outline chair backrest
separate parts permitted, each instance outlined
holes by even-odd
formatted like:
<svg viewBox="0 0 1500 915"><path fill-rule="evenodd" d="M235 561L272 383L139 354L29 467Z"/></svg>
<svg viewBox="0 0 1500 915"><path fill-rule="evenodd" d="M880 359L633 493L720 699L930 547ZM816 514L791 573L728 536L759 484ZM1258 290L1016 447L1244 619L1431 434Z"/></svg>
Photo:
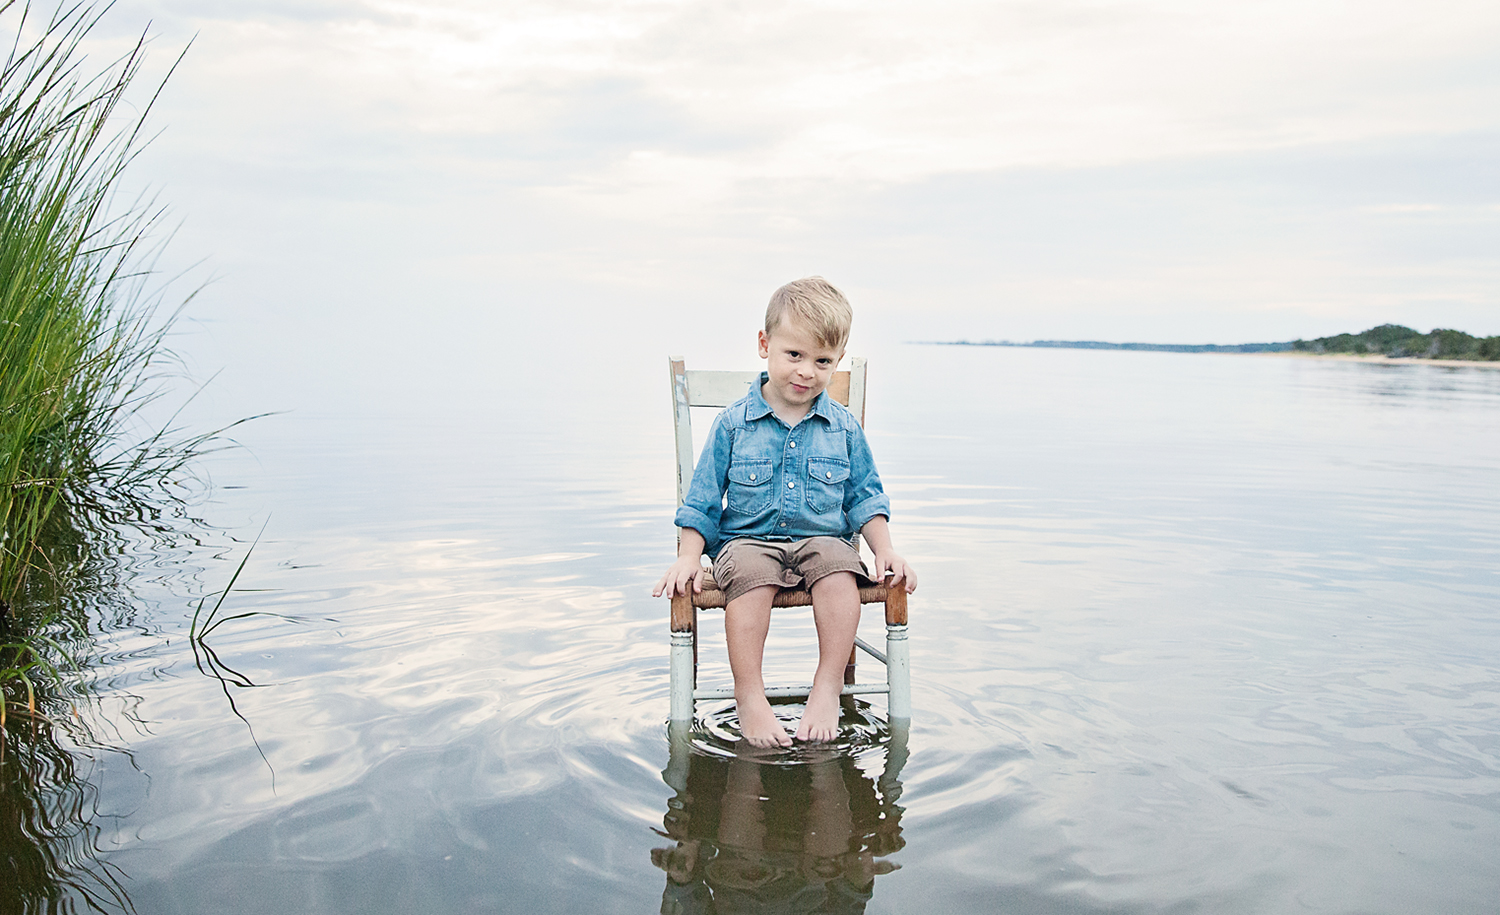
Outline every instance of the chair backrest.
<svg viewBox="0 0 1500 915"><path fill-rule="evenodd" d="M669 362L674 413L677 462L677 496L679 505L684 502L691 481L695 458L691 427L691 407L725 407L744 396L752 383L759 379L760 372L706 371L687 371L682 357L670 357ZM866 362L864 358L854 357L849 359L849 369L836 372L827 390L829 396L846 406L863 426L865 418Z"/></svg>

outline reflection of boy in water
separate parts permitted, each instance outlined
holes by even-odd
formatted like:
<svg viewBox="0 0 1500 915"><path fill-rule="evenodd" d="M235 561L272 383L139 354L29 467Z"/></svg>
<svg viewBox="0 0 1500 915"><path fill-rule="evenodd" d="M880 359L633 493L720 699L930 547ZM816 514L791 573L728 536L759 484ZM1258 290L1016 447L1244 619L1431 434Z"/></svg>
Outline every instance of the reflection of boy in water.
<svg viewBox="0 0 1500 915"><path fill-rule="evenodd" d="M900 848L899 808L879 800L873 782L847 757L828 757L804 766L765 766L749 758L693 757L680 811L670 810L665 824L677 847L652 850L652 862L669 874L662 906L663 915L693 915L705 913L863 913L872 894L874 876L894 871L900 865L876 858Z"/></svg>

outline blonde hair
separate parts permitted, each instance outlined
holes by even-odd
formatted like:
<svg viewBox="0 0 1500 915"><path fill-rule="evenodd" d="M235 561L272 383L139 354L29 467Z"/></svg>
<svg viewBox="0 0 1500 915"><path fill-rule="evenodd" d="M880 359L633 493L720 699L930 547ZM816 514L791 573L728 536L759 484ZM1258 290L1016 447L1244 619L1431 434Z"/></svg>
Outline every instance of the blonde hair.
<svg viewBox="0 0 1500 915"><path fill-rule="evenodd" d="M768 338L789 315L810 330L821 345L833 349L842 349L847 343L852 322L852 308L841 292L822 277L815 276L791 281L774 292L766 310L765 331Z"/></svg>

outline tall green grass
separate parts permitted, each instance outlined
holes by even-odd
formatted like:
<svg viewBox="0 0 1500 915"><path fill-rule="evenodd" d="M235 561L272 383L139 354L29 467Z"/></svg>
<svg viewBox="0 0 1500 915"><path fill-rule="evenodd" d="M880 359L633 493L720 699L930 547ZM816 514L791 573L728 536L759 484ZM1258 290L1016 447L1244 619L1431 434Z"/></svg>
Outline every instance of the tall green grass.
<svg viewBox="0 0 1500 915"><path fill-rule="evenodd" d="M165 351L161 343L173 316L158 314L158 299L149 293L150 234L158 212L141 205L123 205L116 197L121 174L139 148L148 104L124 118L121 105L141 66L144 41L89 76L81 47L102 10L84 3L39 20L29 3L0 2L0 22L12 26L15 38L0 75L0 599L14 606L36 587L65 585L69 554L76 551L79 516L108 514L141 490L156 485L194 455L208 437L168 443L166 433L144 433L138 429L139 411L157 395Z"/></svg>

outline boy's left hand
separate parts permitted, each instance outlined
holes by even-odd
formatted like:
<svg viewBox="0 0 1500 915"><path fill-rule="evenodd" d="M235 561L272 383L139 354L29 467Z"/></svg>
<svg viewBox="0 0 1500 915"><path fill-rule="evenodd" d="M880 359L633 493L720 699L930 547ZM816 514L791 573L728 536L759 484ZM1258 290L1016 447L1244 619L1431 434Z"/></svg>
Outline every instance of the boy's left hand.
<svg viewBox="0 0 1500 915"><path fill-rule="evenodd" d="M874 557L873 577L878 581L884 582L888 573L893 576L891 586L904 582L907 593L913 593L917 586L917 577L914 569L899 555L892 551L884 552L877 552Z"/></svg>

